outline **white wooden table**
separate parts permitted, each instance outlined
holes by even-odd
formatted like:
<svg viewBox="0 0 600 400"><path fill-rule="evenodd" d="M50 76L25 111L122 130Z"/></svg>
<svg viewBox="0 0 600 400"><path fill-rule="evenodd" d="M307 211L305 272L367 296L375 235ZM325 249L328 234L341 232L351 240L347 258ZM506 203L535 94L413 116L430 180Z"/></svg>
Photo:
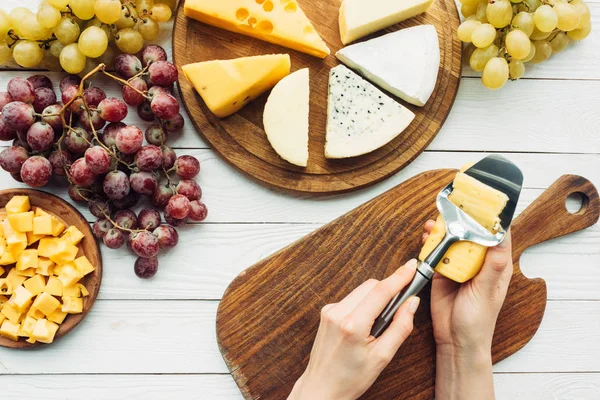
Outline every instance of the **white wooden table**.
<svg viewBox="0 0 600 400"><path fill-rule="evenodd" d="M600 187L600 0L589 2L595 29L586 41L571 46L548 62L527 72L526 78L493 93L484 88L474 73L464 68L460 90L453 109L439 135L422 155L404 170L377 186L350 194L324 198L283 194L255 184L223 161L199 136L188 119L183 133L169 142L179 154L192 154L201 160L202 169L199 180L210 213L206 222L181 228L179 247L160 256L159 272L152 281L139 280L133 273L134 257L125 250L109 250L103 246L104 276L99 298L90 314L77 329L53 345L29 351L0 348L0 392L3 398L32 400L37 399L130 399L242 399L218 351L215 334L215 318L218 302L230 281L243 269L315 229L416 174L429 169L457 167L490 151L504 154L522 167L526 176L520 211L561 175L567 173L582 174ZM581 400L600 399L600 224L587 230L540 245L526 252L520 265L528 277L544 277L548 286L548 304L544 320L536 336L523 350L494 367L497 399ZM37 9L38 0L2 0L2 10L24 5ZM31 71L0 71L0 91L13 76L30 76ZM0 175L0 188L22 187L3 171ZM114 83L101 80L109 95L117 96L121 92ZM66 187L56 184L45 189L66 198ZM162 44L170 51L170 27L161 34ZM148 126L130 114L126 122ZM57 86L61 74L49 73ZM92 222L93 218L85 208L76 205Z"/></svg>

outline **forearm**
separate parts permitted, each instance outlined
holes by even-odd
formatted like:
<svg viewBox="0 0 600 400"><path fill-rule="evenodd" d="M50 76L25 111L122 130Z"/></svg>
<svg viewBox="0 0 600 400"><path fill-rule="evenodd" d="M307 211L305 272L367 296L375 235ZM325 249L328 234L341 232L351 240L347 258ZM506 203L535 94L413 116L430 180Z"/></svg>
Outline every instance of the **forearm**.
<svg viewBox="0 0 600 400"><path fill-rule="evenodd" d="M436 400L469 400L473 399L492 400L495 398L494 391L491 356L491 352L487 351L465 351L452 348L438 348L436 362L436 382L435 396Z"/></svg>

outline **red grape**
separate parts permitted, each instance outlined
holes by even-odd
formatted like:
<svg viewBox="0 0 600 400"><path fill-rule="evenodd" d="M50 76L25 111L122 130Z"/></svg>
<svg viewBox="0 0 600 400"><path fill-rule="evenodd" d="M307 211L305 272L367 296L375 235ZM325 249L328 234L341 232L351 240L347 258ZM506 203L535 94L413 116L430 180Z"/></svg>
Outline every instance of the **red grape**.
<svg viewBox="0 0 600 400"><path fill-rule="evenodd" d="M171 169L174 165L177 157L175 151L170 147L166 146L162 146L161 149L163 156L163 167L167 170Z"/></svg>
<svg viewBox="0 0 600 400"><path fill-rule="evenodd" d="M83 202L88 201L83 196L80 190L80 189L75 186L70 186L68 190L68 194L71 199L76 202Z"/></svg>
<svg viewBox="0 0 600 400"><path fill-rule="evenodd" d="M49 160L52 166L53 172L55 175L62 176L66 176L65 167L71 164L72 160L72 156L68 151L64 150L56 150L51 152L49 156Z"/></svg>
<svg viewBox="0 0 600 400"><path fill-rule="evenodd" d="M134 272L139 278L146 279L152 278L156 274L158 267L158 259L155 257L146 258L142 257L138 257L134 264Z"/></svg>
<svg viewBox="0 0 600 400"><path fill-rule="evenodd" d="M85 151L85 160L88 167L96 174L103 174L108 172L111 164L111 158L108 152L103 147L99 146L93 146Z"/></svg>
<svg viewBox="0 0 600 400"><path fill-rule="evenodd" d="M137 229L138 225L138 221L135 212L130 209L119 210L115 215L114 220L117 225L121 228L128 229Z"/></svg>
<svg viewBox="0 0 600 400"><path fill-rule="evenodd" d="M13 101L13 100L9 93L7 92L0 92L0 112L2 111L5 105Z"/></svg>
<svg viewBox="0 0 600 400"><path fill-rule="evenodd" d="M145 132L145 137L147 142L153 145L159 146L165 143L167 139L167 133L165 129L163 129L161 125L157 124L152 124Z"/></svg>
<svg viewBox="0 0 600 400"><path fill-rule="evenodd" d="M42 87L52 89L53 87L51 80L46 76L44 75L33 75L27 78L27 79L32 85L34 89L34 90Z"/></svg>
<svg viewBox="0 0 600 400"><path fill-rule="evenodd" d="M78 91L78 87L74 86L68 86L62 91L61 100L65 105L71 101L72 99L77 98L70 104L69 109L72 113L77 114L81 113L84 109L84 105L83 101L81 97L77 97L79 93Z"/></svg>
<svg viewBox="0 0 600 400"><path fill-rule="evenodd" d="M127 116L128 110L127 104L121 100L114 98L106 98L100 102L100 103L97 107L100 117L106 121L111 122L120 122Z"/></svg>
<svg viewBox="0 0 600 400"><path fill-rule="evenodd" d="M91 214L98 218L104 218L112 213L112 208L111 204L107 201L99 197L95 197L88 202L88 208Z"/></svg>
<svg viewBox="0 0 600 400"><path fill-rule="evenodd" d="M194 156L184 155L177 158L174 165L176 174L182 179L191 179L198 175L200 171L200 163Z"/></svg>
<svg viewBox="0 0 600 400"><path fill-rule="evenodd" d="M201 198L202 194L201 188L199 186L194 180L182 180L177 184L176 189L177 194L187 197L190 201L194 200L198 200Z"/></svg>
<svg viewBox="0 0 600 400"><path fill-rule="evenodd" d="M135 232L131 233L131 246L134 253L140 257L147 258L151 258L156 256L159 251L158 238L151 233L146 231L142 231L140 232Z"/></svg>
<svg viewBox="0 0 600 400"><path fill-rule="evenodd" d="M161 217L159 212L152 208L144 208L139 212L138 217L138 225L140 229L144 229L152 231L153 230L160 225L161 221Z"/></svg>
<svg viewBox="0 0 600 400"><path fill-rule="evenodd" d="M176 117L179 112L180 108L179 104L177 100L174 96L165 94L160 94L155 96L151 102L151 109L153 114L157 117L163 119L170 119Z"/></svg>
<svg viewBox="0 0 600 400"><path fill-rule="evenodd" d="M44 151L48 149L53 144L55 135L52 127L47 123L38 121L33 124L27 131L27 142L33 151Z"/></svg>
<svg viewBox="0 0 600 400"><path fill-rule="evenodd" d="M206 205L198 200L194 200L190 202L190 204L189 219L193 221L200 222L204 220L207 216L208 211Z"/></svg>
<svg viewBox="0 0 600 400"><path fill-rule="evenodd" d="M170 119L166 119L164 122L164 125L168 133L175 133L180 131L183 129L185 122L183 117L181 113Z"/></svg>
<svg viewBox="0 0 600 400"><path fill-rule="evenodd" d="M23 183L23 181L20 175L20 173L10 173L11 177L16 181L22 183Z"/></svg>
<svg viewBox="0 0 600 400"><path fill-rule="evenodd" d="M55 103L57 99L55 94L53 90L45 87L42 87L34 90L34 100L32 104L36 112L40 113L47 107Z"/></svg>
<svg viewBox="0 0 600 400"><path fill-rule="evenodd" d="M163 162L162 156L162 152L160 148L154 145L145 145L139 150L135 153L134 162L138 168L142 171L153 171L158 169L162 166Z"/></svg>
<svg viewBox="0 0 600 400"><path fill-rule="evenodd" d="M116 136L119 130L127 126L121 122L111 123L106 126L101 137L102 142L108 147L111 148L116 145Z"/></svg>
<svg viewBox="0 0 600 400"><path fill-rule="evenodd" d="M138 106L137 111L139 117L143 120L149 122L155 121L155 117L152 111L150 102L146 100L143 103Z"/></svg>
<svg viewBox="0 0 600 400"><path fill-rule="evenodd" d="M92 131L92 126L97 131L103 128L106 122L101 118L98 111L94 110L92 111L83 111L79 117L79 122L82 127L88 131Z"/></svg>
<svg viewBox="0 0 600 400"><path fill-rule="evenodd" d="M95 237L99 239L102 239L106 234L113 226L111 222L106 219L102 218L100 218L94 223L92 227L92 231Z"/></svg>
<svg viewBox="0 0 600 400"><path fill-rule="evenodd" d="M63 142L66 148L71 152L75 154L82 154L91 146L90 143L92 139L91 133L80 127L75 128L71 129L66 134Z"/></svg>
<svg viewBox="0 0 600 400"><path fill-rule="evenodd" d="M74 86L78 87L79 86L81 82L81 78L79 76L75 75L67 75L60 80L59 86L62 93L66 88L70 86Z"/></svg>
<svg viewBox="0 0 600 400"><path fill-rule="evenodd" d="M42 120L52 126L53 129L57 132L61 132L63 127L62 121L60 115L54 115L59 113L62 108L62 104L54 104L45 108L42 112Z"/></svg>
<svg viewBox="0 0 600 400"><path fill-rule="evenodd" d="M39 156L34 156L27 159L22 165L20 175L23 182L32 187L40 187L46 185L49 181L52 174L52 168L49 161L45 157Z"/></svg>
<svg viewBox="0 0 600 400"><path fill-rule="evenodd" d="M94 181L96 175L93 171L87 164L85 158L80 158L75 160L71 166L69 171L71 179L73 183L79 186L86 187L91 185Z"/></svg>
<svg viewBox="0 0 600 400"><path fill-rule="evenodd" d="M172 248L176 246L178 242L178 234L176 230L172 226L166 225L162 225L153 230L153 234L158 238L159 248Z"/></svg>
<svg viewBox="0 0 600 400"><path fill-rule="evenodd" d="M130 191L129 194L122 199L118 200L112 200L113 205L118 209L120 209L120 210L134 207L137 204L139 200L139 195L133 191Z"/></svg>
<svg viewBox="0 0 600 400"><path fill-rule="evenodd" d="M115 249L122 247L125 242L125 238L123 234L120 230L115 228L110 228L106 233L103 238L103 242L108 248Z"/></svg>
<svg viewBox="0 0 600 400"><path fill-rule="evenodd" d="M137 152L141 147L143 143L144 136L141 130L134 126L128 126L122 128L118 130L115 140L116 146L120 152L127 154L132 154Z"/></svg>
<svg viewBox="0 0 600 400"><path fill-rule="evenodd" d="M142 64L138 57L134 55L128 54L120 54L115 58L114 65L115 70L121 77L125 79L129 79L138 74L142 69Z"/></svg>
<svg viewBox="0 0 600 400"><path fill-rule="evenodd" d="M160 208L164 208L168 203L170 199L174 194L172 189L168 186L164 185L158 185L156 189L152 194L150 199L151 203L154 207Z"/></svg>
<svg viewBox="0 0 600 400"><path fill-rule="evenodd" d="M129 176L131 188L137 193L144 195L151 196L156 190L158 183L156 176L151 172L142 171L138 172L134 172Z"/></svg>
<svg viewBox="0 0 600 400"><path fill-rule="evenodd" d="M5 105L2 111L2 118L5 125L7 128L17 131L26 131L35 121L35 110L31 105L20 101L14 101Z"/></svg>
<svg viewBox="0 0 600 400"><path fill-rule="evenodd" d="M148 95L151 101L154 97L155 97L160 94L165 94L172 95L172 93L168 88L160 86L152 86L148 91Z"/></svg>
<svg viewBox="0 0 600 400"><path fill-rule="evenodd" d="M118 171L112 171L107 174L104 179L103 188L105 194L112 200L116 200L123 199L130 191L131 187L127 176L124 172L116 170Z"/></svg>
<svg viewBox="0 0 600 400"><path fill-rule="evenodd" d="M84 90L83 95L88 107L94 108L98 106L102 100L106 99L106 94L104 90L100 88L96 87L91 87Z"/></svg>
<svg viewBox="0 0 600 400"><path fill-rule="evenodd" d="M180 219L173 218L172 216L165 212L164 218L165 216L165 221L170 225L176 227L182 226L187 222L188 218Z"/></svg>
<svg viewBox="0 0 600 400"><path fill-rule="evenodd" d="M156 45L148 45L143 49L142 53L142 57L143 65L146 66L151 63L159 61L167 61L167 54L165 50L161 47Z"/></svg>
<svg viewBox="0 0 600 400"><path fill-rule="evenodd" d="M156 61L151 63L148 70L151 85L166 86L170 85L176 81L178 77L178 72L176 67L172 63L165 61Z"/></svg>
<svg viewBox="0 0 600 400"><path fill-rule="evenodd" d="M5 149L0 153L0 166L8 172L13 173L20 173L22 166L29 156L27 151L25 148L18 146L13 146Z"/></svg>
<svg viewBox="0 0 600 400"><path fill-rule="evenodd" d="M11 97L14 101L20 101L26 103L32 103L35 97L34 94L34 86L28 81L20 77L16 77L11 79L8 83L8 92Z"/></svg>
<svg viewBox="0 0 600 400"><path fill-rule="evenodd" d="M25 131L17 131L17 138L22 141L27 142L27 130L23 130ZM29 150L30 152L31 150L31 149L29 145L27 143L27 146L22 146Z"/></svg>
<svg viewBox="0 0 600 400"><path fill-rule="evenodd" d="M1 117L1 112L0 114L0 140L5 141L13 140L13 139L17 138L17 132L12 129L8 128L4 123Z"/></svg>
<svg viewBox="0 0 600 400"><path fill-rule="evenodd" d="M148 88L146 81L139 77L137 77L129 81L129 85L124 85L122 88L122 95L123 99L128 105L133 106L137 106L143 103L145 99L144 95L141 94L137 91L143 92L147 92ZM138 91L134 90L135 87ZM131 85L132 87L128 86Z"/></svg>
<svg viewBox="0 0 600 400"><path fill-rule="evenodd" d="M183 219L187 217L190 211L190 202L188 198L182 195L177 194L171 197L165 209L165 212L172 217L176 219Z"/></svg>

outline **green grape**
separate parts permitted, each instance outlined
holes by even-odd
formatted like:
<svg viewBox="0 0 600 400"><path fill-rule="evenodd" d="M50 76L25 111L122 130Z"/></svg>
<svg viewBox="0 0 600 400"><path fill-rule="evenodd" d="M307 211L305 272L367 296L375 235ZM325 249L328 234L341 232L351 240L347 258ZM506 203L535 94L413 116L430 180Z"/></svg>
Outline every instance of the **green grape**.
<svg viewBox="0 0 600 400"><path fill-rule="evenodd" d="M524 4L526 5L526 11L530 12L532 13L536 11L538 7L542 5L542 4L541 0L524 0L523 3Z"/></svg>
<svg viewBox="0 0 600 400"><path fill-rule="evenodd" d="M94 17L95 13L94 4L95 6L95 0L71 0L69 5L73 12L75 16L83 20L88 20Z"/></svg>
<svg viewBox="0 0 600 400"><path fill-rule="evenodd" d="M537 27L534 27L534 29L530 37L533 40L543 40L549 37L552 32L544 32L540 31Z"/></svg>
<svg viewBox="0 0 600 400"><path fill-rule="evenodd" d="M488 46L493 43L496 37L496 30L491 24L487 23L483 23L475 27L471 34L471 40L474 45L479 48L489 47Z"/></svg>
<svg viewBox="0 0 600 400"><path fill-rule="evenodd" d="M172 12L170 7L164 4L157 4L152 7L150 11L152 18L161 23L168 22L172 16ZM476 0L470 7L472 8L474 13L479 2L479 0ZM463 8L465 5L463 3Z"/></svg>
<svg viewBox="0 0 600 400"><path fill-rule="evenodd" d="M469 60L470 65L471 69L477 72L483 71L488 61L492 58L498 56L499 48L493 44L485 48L476 48L473 52Z"/></svg>
<svg viewBox="0 0 600 400"><path fill-rule="evenodd" d="M39 24L36 15L30 13L25 16L21 22L20 29L22 34L20 36L27 39L34 40L43 40L48 38L51 34L52 30L44 27Z"/></svg>
<svg viewBox="0 0 600 400"><path fill-rule="evenodd" d="M509 71L509 75L511 80L515 80L519 79L524 75L525 71L525 66L522 60L512 60L508 63Z"/></svg>
<svg viewBox="0 0 600 400"><path fill-rule="evenodd" d="M99 64L102 63L106 65L107 67L112 69L114 66L114 61L116 57L119 53L115 48L114 45L109 45L104 53L98 58L94 60Z"/></svg>
<svg viewBox="0 0 600 400"><path fill-rule="evenodd" d="M45 6L39 8L37 13L36 18L39 24L44 27L50 29L55 27L60 22L61 18L61 14L59 10L51 6Z"/></svg>
<svg viewBox="0 0 600 400"><path fill-rule="evenodd" d="M89 20L85 26L84 30L88 28L93 26L102 29L105 33L107 37L109 42L113 40L115 38L114 37L111 30L111 26L101 22L98 18L94 18L90 20Z"/></svg>
<svg viewBox="0 0 600 400"><path fill-rule="evenodd" d="M5 64L12 60L12 52L13 52L12 48L8 47L8 43L3 42L1 43L0 44L0 64Z"/></svg>
<svg viewBox="0 0 600 400"><path fill-rule="evenodd" d="M23 37L25 36L23 31L23 27L24 27L23 23L25 19L28 15L32 15L32 13L29 9L22 7L17 7L10 11L9 15L10 19L10 23L13 29L18 36Z"/></svg>
<svg viewBox="0 0 600 400"><path fill-rule="evenodd" d="M581 16L577 8L572 5L568 3L556 3L553 8L556 13L558 17L557 28L562 31L570 31L578 28L580 21Z"/></svg>
<svg viewBox="0 0 600 400"><path fill-rule="evenodd" d="M473 31L477 26L481 25L481 22L474 20L466 20L459 26L457 30L457 34L460 40L466 43L471 43L471 38Z"/></svg>
<svg viewBox="0 0 600 400"><path fill-rule="evenodd" d="M53 55L50 51L51 50L45 50L43 58L39 66L50 71L55 72L61 72L62 70L59 59Z"/></svg>
<svg viewBox="0 0 600 400"><path fill-rule="evenodd" d="M95 13L97 18L101 21L106 24L112 24L118 21L121 15L121 2L118 0L96 0L95 5Z"/></svg>
<svg viewBox="0 0 600 400"><path fill-rule="evenodd" d="M479 5L478 3L472 6L470 5L461 5L461 9L460 10L462 15L466 18L470 17L471 16L476 16L477 9Z"/></svg>
<svg viewBox="0 0 600 400"><path fill-rule="evenodd" d="M63 9L69 4L70 0L48 0L48 3L58 9L61 10Z"/></svg>
<svg viewBox="0 0 600 400"><path fill-rule="evenodd" d="M54 29L54 33L57 38L63 45L67 45L72 43L76 41L80 34L80 29L79 25L75 22L73 18L69 16L64 16L59 23Z"/></svg>
<svg viewBox="0 0 600 400"><path fill-rule="evenodd" d="M155 40L158 35L160 31L160 26L153 18L147 17L141 19L138 23L137 30L141 35L143 39L147 41L151 41Z"/></svg>
<svg viewBox="0 0 600 400"><path fill-rule="evenodd" d="M483 23L488 23L486 12L488 3L486 2L480 2L478 6L476 13L476 16L479 21Z"/></svg>
<svg viewBox="0 0 600 400"><path fill-rule="evenodd" d="M517 28L526 33L527 36L531 36L535 27L535 24L533 14L526 12L520 12L515 15L512 21L512 25Z"/></svg>
<svg viewBox="0 0 600 400"><path fill-rule="evenodd" d="M87 59L85 55L80 51L77 43L72 43L66 46L65 46L60 55L60 63L63 69L68 73L73 74L77 74L81 72L85 68Z"/></svg>
<svg viewBox="0 0 600 400"><path fill-rule="evenodd" d="M63 49L65 45L64 45L59 41L57 40L52 42L49 49L51 53L55 58L59 58L60 56L60 54Z"/></svg>
<svg viewBox="0 0 600 400"><path fill-rule="evenodd" d="M528 55L522 60L520 60L524 63L529 62L535 55L536 51L536 47L535 47L532 42L530 45L530 51Z"/></svg>
<svg viewBox="0 0 600 400"><path fill-rule="evenodd" d="M562 32L558 32L553 39L549 40L552 48L553 53L557 53L561 51L567 46L569 42L569 38L566 33Z"/></svg>
<svg viewBox="0 0 600 400"><path fill-rule="evenodd" d="M135 27L138 17L137 11L133 8L125 5L121 7L121 12L119 20L115 24L118 29L122 29L131 28Z"/></svg>
<svg viewBox="0 0 600 400"><path fill-rule="evenodd" d="M530 51L531 43L527 34L522 31L518 29L514 29L507 34L505 38L505 44L507 51L509 55L518 60L526 58Z"/></svg>
<svg viewBox="0 0 600 400"><path fill-rule="evenodd" d="M584 1L580 0L573 0L570 4L576 8L580 16L580 22L578 27L576 28L582 28L587 25L590 21L591 17L590 14L590 10L588 6Z"/></svg>
<svg viewBox="0 0 600 400"><path fill-rule="evenodd" d="M142 15L142 16L150 12L151 8L155 5L153 0L136 0L136 9L138 12L138 14Z"/></svg>
<svg viewBox="0 0 600 400"><path fill-rule="evenodd" d="M556 27L558 22L558 17L556 13L552 7L548 5L543 5L536 9L534 14L534 18L535 24L538 29L543 32L549 32L553 31Z"/></svg>
<svg viewBox="0 0 600 400"><path fill-rule="evenodd" d="M547 40L540 40L532 42L535 46L536 50L534 57L530 61L531 63L536 64L540 63L548 59L552 54L552 48L550 44Z"/></svg>
<svg viewBox="0 0 600 400"><path fill-rule="evenodd" d="M90 26L82 32L79 38L78 46L81 53L90 58L96 58L102 56L108 45L108 38L104 30L95 26Z"/></svg>
<svg viewBox="0 0 600 400"><path fill-rule="evenodd" d="M508 79L509 75L509 69L507 61L502 57L492 57L487 63L484 68L482 76L482 81L485 86L490 89L499 89L505 84Z"/></svg>
<svg viewBox="0 0 600 400"><path fill-rule="evenodd" d="M44 55L44 52L39 46L36 42L29 40L19 40L13 49L13 57L16 63L25 68L32 68L38 66L42 60Z"/></svg>
<svg viewBox="0 0 600 400"><path fill-rule="evenodd" d="M512 6L509 0L496 0L496 1L488 3L486 10L486 17L488 22L496 28L502 28L510 24L513 14Z"/></svg>
<svg viewBox="0 0 600 400"><path fill-rule="evenodd" d="M139 52L143 48L144 40L140 33L136 30L129 28L119 30L115 36L115 41L118 47L123 53L130 54L135 54Z"/></svg>
<svg viewBox="0 0 600 400"><path fill-rule="evenodd" d="M9 15L4 12L4 11L0 10L0 39L5 38L7 34L7 32L11 29L12 25L11 19L10 19Z"/></svg>
<svg viewBox="0 0 600 400"><path fill-rule="evenodd" d="M459 2L463 5L477 5L482 1L480 0L459 0Z"/></svg>
<svg viewBox="0 0 600 400"><path fill-rule="evenodd" d="M587 25L582 28L580 28L567 32L568 37L573 40L577 41L585 39L590 33L591 31L591 20Z"/></svg>
<svg viewBox="0 0 600 400"><path fill-rule="evenodd" d="M164 4L168 6L174 12L177 6L177 0L155 0L155 3L160 4Z"/></svg>
<svg viewBox="0 0 600 400"><path fill-rule="evenodd" d="M87 59L85 65L82 71L79 72L78 75L83 78L86 75L94 69L98 64L95 60L88 58Z"/></svg>

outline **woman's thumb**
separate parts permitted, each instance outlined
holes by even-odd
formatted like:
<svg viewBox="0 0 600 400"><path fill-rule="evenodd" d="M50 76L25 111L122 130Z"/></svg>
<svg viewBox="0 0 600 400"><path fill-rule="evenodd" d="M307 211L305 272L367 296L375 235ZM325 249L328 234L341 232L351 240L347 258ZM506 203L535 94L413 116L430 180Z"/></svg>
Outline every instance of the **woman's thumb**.
<svg viewBox="0 0 600 400"><path fill-rule="evenodd" d="M502 298L504 297L513 272L511 235L509 231L503 241L496 247L489 248L482 268L479 274L474 278L483 291L489 296L493 297L497 294L501 294Z"/></svg>

